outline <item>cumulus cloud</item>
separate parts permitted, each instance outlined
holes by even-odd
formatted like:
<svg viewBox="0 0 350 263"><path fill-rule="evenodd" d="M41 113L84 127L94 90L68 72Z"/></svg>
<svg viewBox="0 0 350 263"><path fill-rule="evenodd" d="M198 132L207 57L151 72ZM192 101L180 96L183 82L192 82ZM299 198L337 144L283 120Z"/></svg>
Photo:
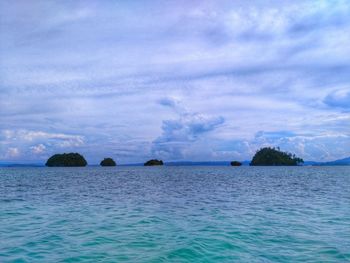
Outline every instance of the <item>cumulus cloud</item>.
<svg viewBox="0 0 350 263"><path fill-rule="evenodd" d="M72 150L84 146L84 137L77 135L72 135L60 133L53 133L41 131L32 131L26 130L20 129L22 130L4 130L0 131L0 144L4 146L4 147L0 149L0 155L2 154L5 158L10 160L15 159L21 155L25 161L30 160L37 158L36 156L41 156L41 158L46 158L48 153L51 153ZM9 148L4 153L5 146Z"/></svg>
<svg viewBox="0 0 350 263"><path fill-rule="evenodd" d="M6 152L5 157L5 159L12 159L16 158L20 156L20 152L18 148L14 147L9 147Z"/></svg>
<svg viewBox="0 0 350 263"><path fill-rule="evenodd" d="M307 160L314 160L327 161L336 159L339 155L334 155L334 151L341 156L345 156L348 154L347 149L350 145L350 133L328 132L323 132L318 134L310 133L293 133L286 131L279 131L269 132L259 131L251 142L250 142L253 147L257 149L262 146L267 146L280 147L281 149L293 152ZM317 159L314 157L317 156Z"/></svg>
<svg viewBox="0 0 350 263"><path fill-rule="evenodd" d="M39 145L32 146L31 149L34 154L40 154L44 152L46 148L44 144L37 144Z"/></svg>
<svg viewBox="0 0 350 263"><path fill-rule="evenodd" d="M225 160L230 160L234 159L239 160L250 160L257 150L263 147L278 147L282 150L292 152L306 160L317 161L326 161L338 159L342 156L347 156L350 145L350 132L329 132L325 131L317 134L308 132L293 132L282 130L276 130L274 131L259 131L249 138L216 141L216 150L210 154L212 159Z"/></svg>
<svg viewBox="0 0 350 263"><path fill-rule="evenodd" d="M185 151L189 149L192 145L195 142L208 133L213 131L225 122L223 116L209 116L197 113L188 112L178 101L170 98L165 98L159 101L161 105L168 106L172 108L178 112L178 118L173 120L164 120L162 124L162 135L153 141L152 152L157 156L165 156L174 160L185 158Z"/></svg>

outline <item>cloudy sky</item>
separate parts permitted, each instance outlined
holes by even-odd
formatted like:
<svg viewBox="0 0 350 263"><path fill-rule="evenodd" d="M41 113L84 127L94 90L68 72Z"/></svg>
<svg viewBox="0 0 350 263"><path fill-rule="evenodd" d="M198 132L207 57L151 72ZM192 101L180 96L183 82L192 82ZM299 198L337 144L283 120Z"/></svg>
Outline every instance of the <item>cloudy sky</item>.
<svg viewBox="0 0 350 263"><path fill-rule="evenodd" d="M2 0L0 7L0 162L44 162L51 154L72 151L82 153L90 164L97 163L104 157L112 157L119 163L136 163L155 157L166 161L189 160L249 160L258 148L265 146L278 146L283 150L295 153L306 160L331 160L350 156L350 0L301 1L274 0L190 1L58 1Z"/></svg>

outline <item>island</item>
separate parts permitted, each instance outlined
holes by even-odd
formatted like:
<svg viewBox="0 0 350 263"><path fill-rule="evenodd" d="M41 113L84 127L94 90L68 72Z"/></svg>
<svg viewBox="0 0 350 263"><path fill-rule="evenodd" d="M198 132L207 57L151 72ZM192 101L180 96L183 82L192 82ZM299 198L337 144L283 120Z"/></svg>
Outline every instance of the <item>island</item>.
<svg viewBox="0 0 350 263"><path fill-rule="evenodd" d="M237 161L233 161L229 164L231 164L231 166L240 166L243 164L241 162Z"/></svg>
<svg viewBox="0 0 350 263"><path fill-rule="evenodd" d="M144 166L154 166L163 165L163 161L161 160L154 159L150 160L144 163Z"/></svg>
<svg viewBox="0 0 350 263"><path fill-rule="evenodd" d="M47 161L45 165L49 167L83 167L87 165L87 163L85 159L81 154L77 153L65 153L61 154L56 154L50 157Z"/></svg>
<svg viewBox="0 0 350 263"><path fill-rule="evenodd" d="M252 160L250 164L252 166L295 166L300 165L304 163L303 159L297 157L293 154L286 152L280 151L280 149L279 148L269 147L265 147L257 151Z"/></svg>
<svg viewBox="0 0 350 263"><path fill-rule="evenodd" d="M101 166L116 166L116 162L111 158L104 158L100 163Z"/></svg>

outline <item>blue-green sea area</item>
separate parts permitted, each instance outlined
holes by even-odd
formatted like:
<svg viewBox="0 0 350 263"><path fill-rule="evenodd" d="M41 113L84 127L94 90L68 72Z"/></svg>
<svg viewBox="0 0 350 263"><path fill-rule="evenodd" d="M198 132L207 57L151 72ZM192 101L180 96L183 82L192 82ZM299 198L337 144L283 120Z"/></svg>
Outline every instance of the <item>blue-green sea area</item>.
<svg viewBox="0 0 350 263"><path fill-rule="evenodd" d="M190 167L136 167L119 166L106 168L98 167L70 168L0 168L0 262L209 262L350 262L350 167L206 167L202 166Z"/></svg>

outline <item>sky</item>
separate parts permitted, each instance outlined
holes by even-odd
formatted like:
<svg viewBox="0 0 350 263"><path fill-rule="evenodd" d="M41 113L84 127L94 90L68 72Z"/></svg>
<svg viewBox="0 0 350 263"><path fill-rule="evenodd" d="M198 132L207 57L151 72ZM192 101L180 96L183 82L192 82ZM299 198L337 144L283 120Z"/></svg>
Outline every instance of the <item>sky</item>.
<svg viewBox="0 0 350 263"><path fill-rule="evenodd" d="M153 158L159 158L165 161L213 161L250 160L258 148L274 146L293 153L305 160L328 161L350 156L350 0L307 1L290 0L174 1L66 1L2 0L0 4L0 162L29 163L44 163L53 153L76 152L82 153L90 164L98 163L105 157L111 157L118 163L138 163Z"/></svg>

